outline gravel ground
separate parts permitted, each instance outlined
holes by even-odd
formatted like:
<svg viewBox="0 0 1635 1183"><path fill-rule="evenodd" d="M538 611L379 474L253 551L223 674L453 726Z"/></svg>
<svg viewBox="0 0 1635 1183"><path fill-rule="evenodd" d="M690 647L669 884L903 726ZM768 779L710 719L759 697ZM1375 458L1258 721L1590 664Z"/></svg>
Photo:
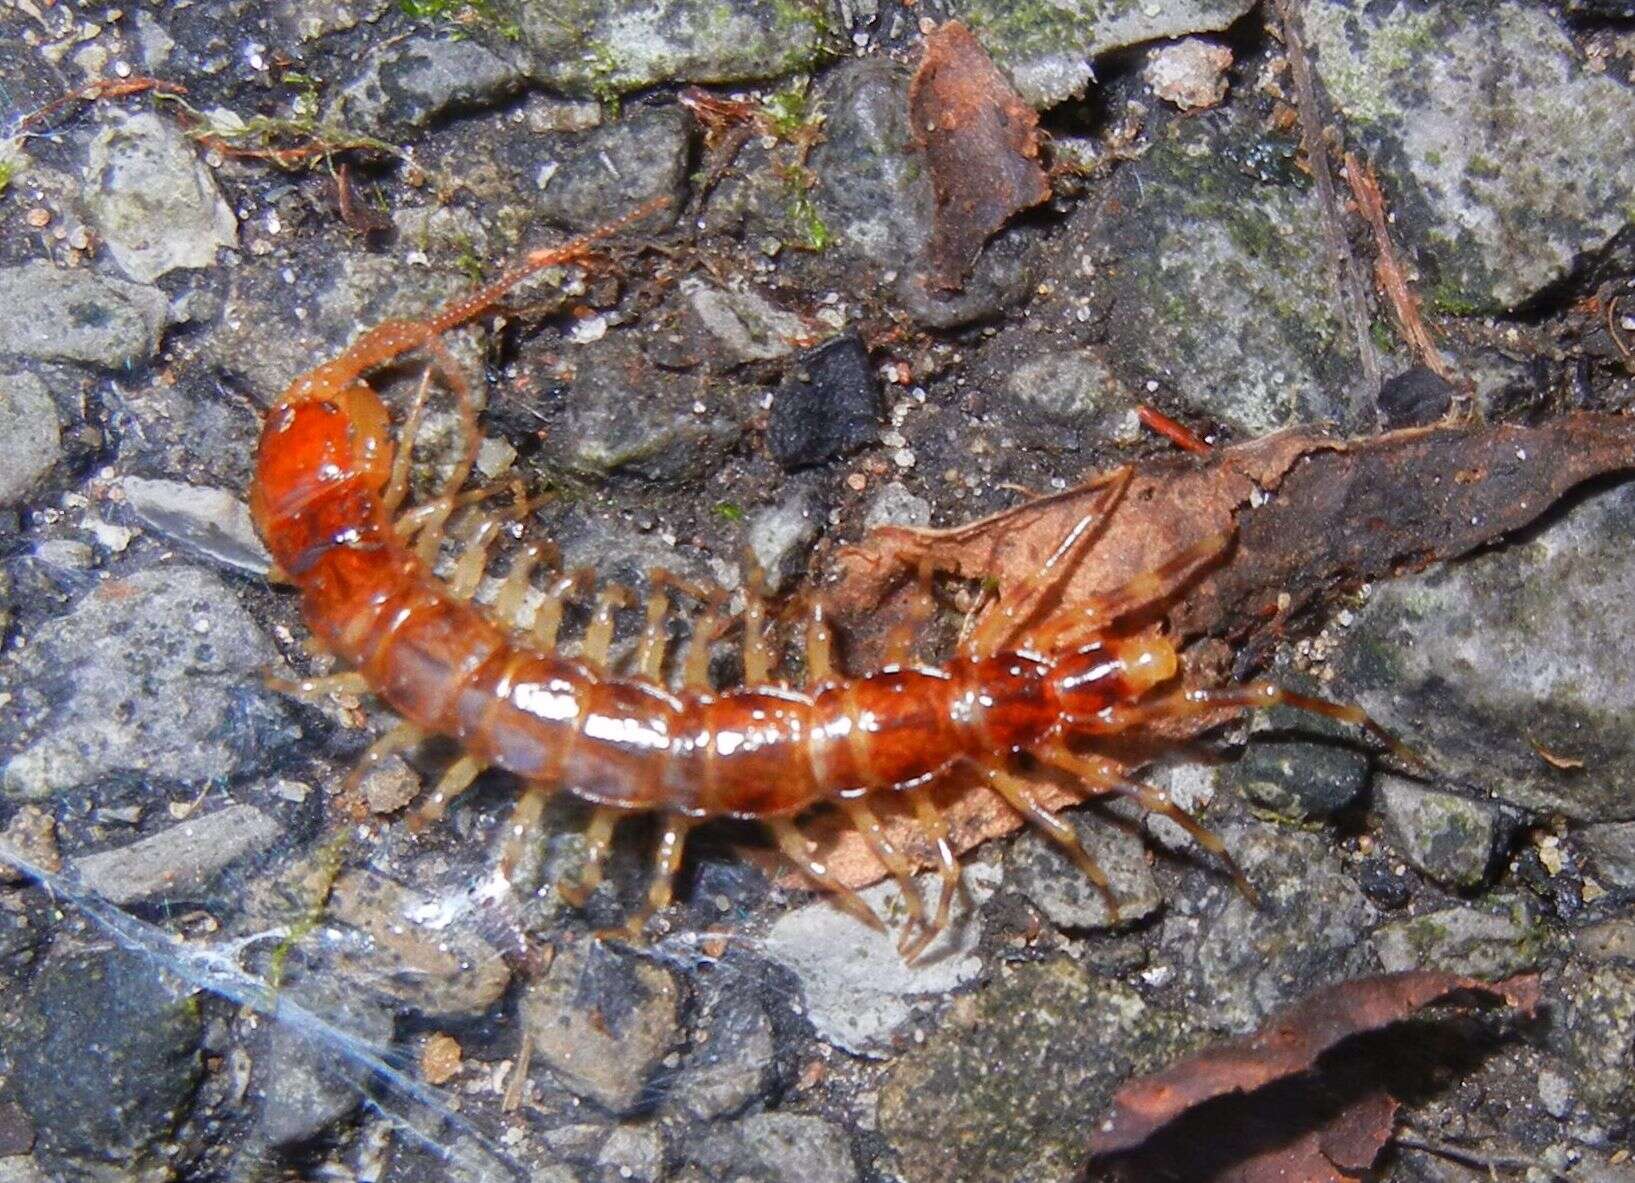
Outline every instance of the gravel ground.
<svg viewBox="0 0 1635 1183"><path fill-rule="evenodd" d="M1253 0L969 0L276 0L97 7L4 0L0 36L0 834L54 886L0 877L0 1180L434 1180L1066 1183L1080 1171L1088 1127L1117 1086L1332 980L1402 967L1545 976L1540 1019L1518 1031L1467 1033L1448 1073L1410 1096L1381 1180L1632 1180L1635 1103L1635 488L1589 488L1525 535L1458 564L1359 592L1279 656L1282 672L1363 704L1435 757L1446 783L1408 782L1298 719L1227 731L1212 761L1152 773L1217 828L1266 896L1258 910L1164 826L1094 808L1073 819L1128 901L1117 928L1068 862L1030 835L976 851L956 926L920 964L743 852L755 835L723 827L696 839L667 934L642 952L588 939L636 898L645 830L632 825L588 910L494 891L495 851L513 787L487 777L438 829L411 839L396 812L445 761L436 751L386 761L363 785L354 816L335 800L348 767L389 720L368 701L299 705L265 687L264 674L315 671L293 596L272 585L243 500L262 406L371 323L432 308L516 255L660 195L673 204L605 267L548 276L519 316L450 339L486 399L481 475L556 490L529 528L560 541L565 560L638 585L652 565L735 586L746 546L784 592L816 584L836 546L883 522L954 524L1169 445L1139 429L1136 406L1156 406L1218 443L1320 421L1357 433L1461 410L1497 421L1635 404L1635 9L1624 0L1306 0L1305 38L1343 140L1379 172L1396 239L1461 388L1421 370L1381 305L1355 333L1299 138L1286 45ZM923 24L966 19L1050 132L1056 196L994 237L959 293L926 286L932 192L905 101ZM690 84L751 103L765 118L725 166L682 92ZM526 873L545 883L581 858L582 808L558 801ZM328 161L246 154L263 136L363 144ZM185 97L126 85L28 115L99 78L180 84ZM427 482L451 439L451 416L431 415L422 434ZM380 379L394 400L413 392L414 368Z"/></svg>

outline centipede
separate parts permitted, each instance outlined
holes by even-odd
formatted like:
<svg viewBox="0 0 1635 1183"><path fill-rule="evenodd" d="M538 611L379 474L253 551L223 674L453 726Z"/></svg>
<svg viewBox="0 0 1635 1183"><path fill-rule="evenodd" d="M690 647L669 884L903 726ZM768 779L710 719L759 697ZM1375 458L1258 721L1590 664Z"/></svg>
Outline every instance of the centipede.
<svg viewBox="0 0 1635 1183"><path fill-rule="evenodd" d="M1398 755L1414 755L1358 706L1294 692L1269 679L1214 688L1186 685L1174 640L1141 611L1229 551L1233 532L1221 531L1132 576L1120 587L1066 607L1051 602L1129 487L1129 466L1092 478L1089 505L1033 574L984 605L941 665L894 659L866 672L844 671L822 596L810 596L799 615L800 678L785 678L763 583L750 563L738 602L722 588L651 570L643 606L633 589L563 569L551 543L532 539L514 551L489 603L476 598L505 518L471 481L480 436L474 394L444 340L449 331L492 314L507 293L546 268L571 262L652 212L652 203L571 242L533 252L492 282L424 317L388 320L367 330L340 354L297 377L265 413L250 491L251 514L283 580L293 586L316 647L337 659L338 671L282 687L309 700L338 690L375 695L400 721L366 749L352 776L433 736L452 741L458 754L405 820L412 831L436 822L488 768L508 772L517 787L499 865L510 869L539 832L550 796L567 793L588 804L583 867L555 886L576 907L599 885L621 820L654 814L657 831L645 897L620 930L634 940L671 901L690 830L715 818L763 825L782 857L860 922L884 931L882 918L820 859L805 822L821 810L839 810L901 889L907 915L899 948L911 960L947 927L962 872L932 786L964 769L1058 845L1118 912L1110 882L1069 824L1047 809L1018 765L1041 766L1067 778L1086 798L1117 795L1181 825L1252 900L1255 892L1218 835L1102 749L1170 720L1285 705L1357 727ZM410 500L412 454L435 376L459 410L459 457L432 496ZM875 810L884 797L899 797L941 884L934 905L915 886L916 863ZM426 359L417 392L398 423L368 377L420 354ZM737 630L743 675L725 688L712 684L711 649ZM645 620L627 661L611 659L617 613L642 606ZM437 563L456 513L475 518L451 567ZM562 638L564 609L575 604L590 615L576 646ZM690 604L685 647L672 646L669 623Z"/></svg>

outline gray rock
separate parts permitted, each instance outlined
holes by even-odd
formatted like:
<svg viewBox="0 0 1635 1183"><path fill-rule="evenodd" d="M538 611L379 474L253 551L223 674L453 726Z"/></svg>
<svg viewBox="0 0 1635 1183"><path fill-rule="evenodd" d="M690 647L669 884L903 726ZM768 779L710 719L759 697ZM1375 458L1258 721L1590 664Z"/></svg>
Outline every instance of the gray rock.
<svg viewBox="0 0 1635 1183"><path fill-rule="evenodd" d="M1618 888L1629 890L1635 889L1635 821L1598 825L1589 825L1576 832L1577 840L1589 857L1590 866L1607 883Z"/></svg>
<svg viewBox="0 0 1635 1183"><path fill-rule="evenodd" d="M1051 415L1087 429L1103 426L1133 407L1133 401L1110 368L1092 352L1085 350L1039 353L1015 368L1004 383L1006 393Z"/></svg>
<svg viewBox="0 0 1635 1183"><path fill-rule="evenodd" d="M1260 123L1225 113L1170 124L1147 155L1117 170L1092 228L1088 254L1097 267L1095 282L1112 301L1106 357L1130 390L1156 380L1205 413L1250 436L1291 424L1343 418L1357 367L1353 345L1338 311L1318 202L1291 164L1296 141L1268 146Z"/></svg>
<svg viewBox="0 0 1635 1183"><path fill-rule="evenodd" d="M906 1052L893 1066L879 1096L879 1130L896 1156L896 1176L908 1183L944 1183L948 1180L1070 1180L1083 1170L1085 1132L1128 1076L1156 1068L1182 1050L1182 1026L1177 1017L1148 1006L1135 991L1120 983L1096 978L1072 961L1058 958L1047 962L1003 967L993 982L956 1000L942 1024L923 1044Z"/></svg>
<svg viewBox="0 0 1635 1183"><path fill-rule="evenodd" d="M1635 602L1635 485L1625 485L1582 502L1568 515L1523 542L1439 569L1377 586L1333 660L1339 698L1354 698L1409 745L1427 754L1440 772L1515 805L1587 821L1635 819L1635 801L1625 787L1635 779L1635 736L1629 705L1635 701L1635 625L1626 609ZM1586 762L1583 769L1557 768L1540 757L1537 747Z"/></svg>
<svg viewBox="0 0 1635 1183"><path fill-rule="evenodd" d="M325 920L341 927L334 955L337 976L362 985L369 993L427 1016L466 1017L483 1013L505 993L511 971L499 951L479 932L470 897L433 898L366 870L349 870L337 878L330 892ZM473 886L473 894L483 891L482 885Z"/></svg>
<svg viewBox="0 0 1635 1183"><path fill-rule="evenodd" d="M816 465L854 451L876 440L882 408L880 387L863 342L855 333L844 333L804 353L774 397L768 424L767 444L775 459L787 470Z"/></svg>
<svg viewBox="0 0 1635 1183"><path fill-rule="evenodd" d="M532 77L541 84L571 94L605 99L660 83L689 82L711 84L773 78L809 69L833 43L835 15L827 0L732 0L703 9L682 0L504 0L505 9L513 14L533 55Z"/></svg>
<svg viewBox="0 0 1635 1183"><path fill-rule="evenodd" d="M731 360L742 363L775 360L792 354L800 342L811 335L811 330L804 318L775 306L753 291L715 288L700 281L687 281L683 287L691 310L705 329L722 347Z"/></svg>
<svg viewBox="0 0 1635 1183"><path fill-rule="evenodd" d="M689 118L679 107L640 108L617 121L583 133L551 135L538 140L537 156L531 159L528 178L540 191L531 203L541 218L570 230L587 230L606 222L608 218L657 197L669 197L671 206L648 216L641 224L642 231L662 230L675 222L689 164Z"/></svg>
<svg viewBox="0 0 1635 1183"><path fill-rule="evenodd" d="M38 799L116 773L127 772L195 784L233 775L255 748L257 731L270 741L282 723L282 713L261 686L259 673L277 660L277 651L221 579L198 568L173 565L145 570L122 580L99 585L66 615L44 624L18 658L19 685L29 688L13 741L29 737L4 766L0 787L12 795Z"/></svg>
<svg viewBox="0 0 1635 1183"><path fill-rule="evenodd" d="M823 520L823 507L814 491L797 486L777 504L758 511L750 519L746 533L749 546L766 577L768 589L774 593L783 592L804 570L805 557L821 531Z"/></svg>
<svg viewBox="0 0 1635 1183"><path fill-rule="evenodd" d="M0 270L0 307L9 311L0 321L0 353L45 361L77 362L116 370L146 361L157 353L162 332L170 321L169 304L164 293L153 287L102 277L86 269L64 270L42 261Z"/></svg>
<svg viewBox="0 0 1635 1183"><path fill-rule="evenodd" d="M1384 775L1376 791L1389 837L1410 864L1441 884L1454 888L1472 888L1479 885L1486 877L1502 836L1509 830L1497 807L1457 795L1430 789L1400 777Z"/></svg>
<svg viewBox="0 0 1635 1183"><path fill-rule="evenodd" d="M364 1098L366 1083L359 1068L337 1051L288 1023L272 1024L262 1050L255 1056L252 1084L260 1099L257 1121L260 1133L269 1145L284 1146L308 1142L354 1111ZM340 983L311 978L281 987L292 1001L314 1012L379 1057L385 1054L395 1026L387 1008Z"/></svg>
<svg viewBox="0 0 1635 1183"><path fill-rule="evenodd" d="M701 1034L680 1067L665 1104L695 1119L706 1120L736 1113L761 1094L773 1063L774 1048L772 1024L760 1001L748 993L720 990L700 1023Z"/></svg>
<svg viewBox="0 0 1635 1183"><path fill-rule="evenodd" d="M689 1157L711 1173L710 1177L740 1183L855 1183L859 1175L846 1130L818 1116L777 1112L754 1114L722 1127L715 1127L698 1139Z"/></svg>
<svg viewBox="0 0 1635 1183"><path fill-rule="evenodd" d="M279 824L252 806L240 804L193 818L123 847L81 857L74 864L83 884L121 906L140 900L184 901L198 898L198 893L223 868L252 852L265 849L282 833Z"/></svg>
<svg viewBox="0 0 1635 1183"><path fill-rule="evenodd" d="M1054 842L1031 828L1010 847L1005 856L1007 884L1030 898L1057 927L1076 929L1105 927L1112 923L1105 897ZM1098 814L1080 810L1061 816L1072 824L1085 848L1108 877L1117 902L1119 923L1134 922L1155 912L1163 902L1139 833L1126 828L1121 818L1113 820Z"/></svg>
<svg viewBox="0 0 1635 1183"><path fill-rule="evenodd" d="M1548 936L1530 902L1519 896L1500 896L1480 904L1461 905L1382 925L1375 932L1371 941L1386 971L1428 969L1496 979L1537 967L1548 951Z"/></svg>
<svg viewBox="0 0 1635 1183"><path fill-rule="evenodd" d="M1622 963L1635 968L1635 915L1614 918L1574 930L1572 937L1574 951L1585 960L1595 962Z"/></svg>
<svg viewBox="0 0 1635 1183"><path fill-rule="evenodd" d="M897 930L906 914L900 889L888 880L858 893L894 931L879 933L822 898L779 917L766 937L765 954L791 970L800 982L806 1013L820 1039L859 1055L878 1055L889 1046L895 1031L909 1019L918 1000L945 992L971 981L981 972L981 961L975 952L980 936L980 916L974 909L990 895L998 875L983 863L965 867L966 891L956 896L950 926L911 964L906 964L897 948L904 934ZM918 877L916 885L929 910L936 905L940 883L934 875Z"/></svg>
<svg viewBox="0 0 1635 1183"><path fill-rule="evenodd" d="M1228 87L1228 71L1233 63L1233 54L1229 46L1201 37L1189 37L1150 50L1144 73L1149 86L1158 97L1187 111L1212 107L1224 101Z"/></svg>
<svg viewBox="0 0 1635 1183"><path fill-rule="evenodd" d="M340 91L330 115L333 122L367 132L392 133L423 127L439 114L491 104L519 90L524 82L523 71L478 41L467 38L452 39L418 33L365 56L363 68Z"/></svg>
<svg viewBox="0 0 1635 1183"><path fill-rule="evenodd" d="M1239 787L1247 798L1283 817L1302 820L1329 816L1347 807L1360 796L1369 782L1369 756L1344 742L1318 743L1289 737L1314 732L1351 740L1344 730L1309 714L1279 707L1254 719L1252 738L1239 761L1224 773L1227 780Z"/></svg>
<svg viewBox="0 0 1635 1183"><path fill-rule="evenodd" d="M389 318L422 315L470 288L470 279L456 272L429 268L408 268L402 260L347 250L310 268L291 268L287 264L255 261L233 270L225 308L200 348L207 360L243 380L255 393L269 400L281 393L295 377L339 353L365 329ZM446 338L457 357L464 362L477 358L470 330L462 330Z"/></svg>
<svg viewBox="0 0 1635 1183"><path fill-rule="evenodd" d="M1047 0L976 0L961 7L960 13L1026 100L1036 107L1046 108L1083 91L1093 78L1092 57L1150 41L1180 37L1190 33L1223 31L1253 7L1253 0L1170 0L1162 4L1144 0Z"/></svg>
<svg viewBox="0 0 1635 1183"><path fill-rule="evenodd" d="M1242 896L1229 879L1211 870L1206 895L1167 915L1160 930L1163 955L1176 966L1192 997L1206 1003L1211 1023L1236 1031L1251 1029L1271 1011L1308 993L1315 984L1357 976L1373 967L1364 938L1375 913L1339 860L1330 837L1256 824L1224 828L1220 837L1261 895L1259 907Z"/></svg>
<svg viewBox="0 0 1635 1183"><path fill-rule="evenodd" d="M44 383L27 372L0 373L0 455L7 459L0 471L0 507L21 501L30 490L57 462L61 455L61 426L56 407Z"/></svg>
<svg viewBox="0 0 1635 1183"><path fill-rule="evenodd" d="M1612 75L1590 71L1566 30L1546 7L1506 0L1422 8L1405 4L1367 5L1351 0L1314 0L1304 18L1324 86L1383 173L1398 229L1430 278L1430 304L1450 313L1508 309L1569 274L1578 258L1601 247L1633 217L1628 195L1635 184L1635 94Z"/></svg>
<svg viewBox="0 0 1635 1183"><path fill-rule="evenodd" d="M901 483L893 481L883 486L876 492L864 514L863 525L865 530L871 530L883 525L928 526L932 516L930 502L915 494Z"/></svg>
<svg viewBox="0 0 1635 1183"><path fill-rule="evenodd" d="M659 1129L651 1124L624 1124L615 1128L605 1141L595 1162L603 1169L608 1179L636 1183L658 1183L663 1178L664 1156L664 1139Z"/></svg>
<svg viewBox="0 0 1635 1183"><path fill-rule="evenodd" d="M200 158L196 147L171 121L149 111L130 115L115 114L113 121L90 143L86 173L88 212L116 262L131 279L146 284L176 269L214 266L217 248L237 246L238 222Z"/></svg>
<svg viewBox="0 0 1635 1183"><path fill-rule="evenodd" d="M592 941L560 949L545 975L527 988L519 1003L519 1017L533 1037L535 1063L545 1065L566 1088L618 1115L642 1107L657 1064L679 1037L679 989L670 972L653 963L620 954L607 945Z"/></svg>
<svg viewBox="0 0 1635 1183"><path fill-rule="evenodd" d="M1628 1069L1635 1055L1635 968L1613 965L1600 965L1562 975L1550 991L1551 1008L1558 1011L1555 1039L1574 1071L1576 1091L1580 1099L1605 1120L1626 1123L1631 1105L1635 1103L1635 1078Z"/></svg>
<svg viewBox="0 0 1635 1183"><path fill-rule="evenodd" d="M929 174L914 143L907 110L907 72L884 58L866 58L842 63L826 72L816 91L816 102L825 113L824 140L813 149L810 167L819 180L811 195L815 208L836 239L837 249L902 273L920 266L928 242L934 204Z"/></svg>
<svg viewBox="0 0 1635 1183"><path fill-rule="evenodd" d="M36 1154L51 1178L149 1178L162 1161L158 1142L179 1118L199 1079L200 1020L187 992L174 987L144 954L110 951L76 953L49 959L26 993L14 999L18 1018L7 1027L8 1086L36 1128Z"/></svg>
<svg viewBox="0 0 1635 1183"><path fill-rule="evenodd" d="M225 490L197 486L178 481L125 477L120 483L128 505L142 522L161 534L228 568L264 576L270 568L271 558L257 534L247 506L239 496Z"/></svg>
<svg viewBox="0 0 1635 1183"><path fill-rule="evenodd" d="M683 397L668 375L662 381L645 361L639 344L620 335L588 346L563 399L564 429L548 435L543 449L550 459L577 474L602 478L616 471L663 482L681 482L711 470L741 433L737 424L712 411L701 397L704 413L696 412L694 400Z"/></svg>

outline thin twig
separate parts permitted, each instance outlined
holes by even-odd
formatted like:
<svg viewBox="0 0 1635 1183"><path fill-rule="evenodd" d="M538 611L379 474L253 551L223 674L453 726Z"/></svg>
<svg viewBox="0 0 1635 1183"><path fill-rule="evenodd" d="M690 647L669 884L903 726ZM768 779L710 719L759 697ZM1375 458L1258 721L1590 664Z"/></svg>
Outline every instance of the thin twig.
<svg viewBox="0 0 1635 1183"><path fill-rule="evenodd" d="M1370 310L1358 263L1350 249L1330 165L1313 74L1304 43L1300 11L1301 0L1274 0L1287 50L1295 91L1304 147L1322 208L1325 238L1338 272L1342 314L1351 324L1363 372L1363 380L1352 396L1358 423L1379 425L1378 397L1381 386L1381 364L1370 333Z"/></svg>
<svg viewBox="0 0 1635 1183"><path fill-rule="evenodd" d="M1375 277L1391 306L1401 332L1425 366L1450 383L1456 382L1453 371L1437 346L1422 316L1418 298L1409 285L1398 259L1386 219L1383 193L1371 165L1353 152L1347 152L1344 157L1346 176L1359 208L1371 226L1376 246Z"/></svg>

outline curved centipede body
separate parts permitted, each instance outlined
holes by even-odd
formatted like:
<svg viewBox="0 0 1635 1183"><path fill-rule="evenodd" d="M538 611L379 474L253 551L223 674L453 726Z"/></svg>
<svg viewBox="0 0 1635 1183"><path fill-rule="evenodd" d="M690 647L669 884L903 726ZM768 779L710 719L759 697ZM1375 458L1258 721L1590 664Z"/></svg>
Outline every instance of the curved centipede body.
<svg viewBox="0 0 1635 1183"><path fill-rule="evenodd" d="M625 588L603 588L576 658L563 655L556 641L565 598L587 590L582 573L558 577L532 612L523 607L551 548L531 543L514 558L491 608L473 600L499 521L484 517L447 581L432 566L447 520L462 503L477 443L471 399L440 340L446 331L486 313L511 286L647 213L646 207L572 244L535 253L503 278L423 320L387 321L294 382L266 415L250 496L255 521L282 573L300 591L302 612L318 642L353 671L327 681L376 692L404 721L370 749L359 768L432 734L452 738L463 752L409 820L416 827L441 816L451 800L489 766L511 772L521 783L503 862L513 861L551 792L567 792L592 803L588 865L577 885L561 885L574 902L598 881L616 822L632 812L657 812L663 823L646 905L629 923L633 933L670 900L688 828L705 818L728 817L762 821L784 854L845 907L878 928L878 917L815 858L795 819L816 805L842 808L904 891L911 922L903 953L912 958L947 924L959 873L942 816L924 789L956 765L971 765L1004 800L1057 841L1117 908L1103 875L1070 828L1045 809L1012 766L1022 756L1068 774L1090 794L1120 793L1176 819L1229 867L1245 893L1250 891L1219 840L1155 789L1129 779L1119 764L1094 752L1095 737L1130 732L1159 719L1282 702L1366 727L1396 751L1403 750L1358 708L1292 694L1269 682L1207 691L1178 686L1176 649L1156 627L1128 628L1124 621L1226 550L1229 534L1202 541L1111 593L1042 619L1041 609L1114 509L1129 479L1127 468L1100 478L1095 503L1032 578L984 612L942 667L896 663L861 677L838 672L821 606L814 606L805 631L806 683L795 689L776 680L764 605L752 579L742 615L744 681L723 691L709 684L709 646L726 628L718 594L654 573L633 671L617 674L607 662L615 610L630 603ZM434 368L456 396L465 430L466 452L436 497L405 511L410 451ZM943 889L934 910L924 906L909 877L912 866L882 828L869 803L876 794L913 794L913 816L940 862ZM394 446L392 419L365 376L418 350L431 354L426 379ZM667 619L678 591L705 602L674 689L665 683Z"/></svg>

